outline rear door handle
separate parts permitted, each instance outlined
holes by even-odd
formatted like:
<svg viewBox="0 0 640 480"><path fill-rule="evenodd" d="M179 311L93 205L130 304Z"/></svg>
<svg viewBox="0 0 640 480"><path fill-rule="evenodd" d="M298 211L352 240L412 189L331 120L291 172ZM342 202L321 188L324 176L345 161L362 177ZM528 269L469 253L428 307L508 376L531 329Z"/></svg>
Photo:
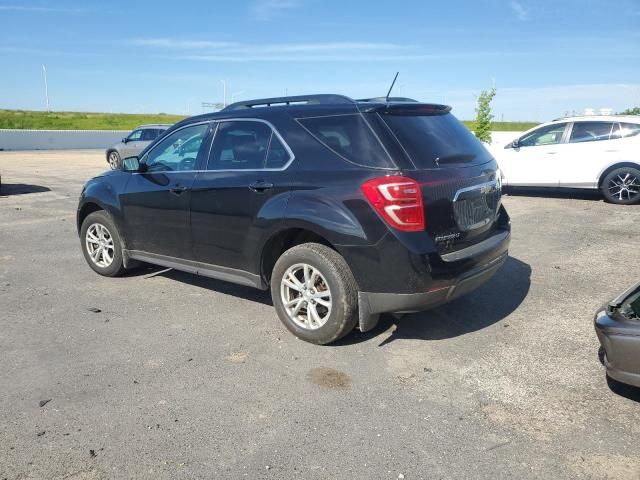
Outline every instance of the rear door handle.
<svg viewBox="0 0 640 480"><path fill-rule="evenodd" d="M178 185L175 186L170 189L171 194L180 195L187 190L187 187Z"/></svg>
<svg viewBox="0 0 640 480"><path fill-rule="evenodd" d="M254 182L249 185L249 189L253 191L258 193L263 192L274 187L273 183L269 183L262 181L257 181L255 182Z"/></svg>

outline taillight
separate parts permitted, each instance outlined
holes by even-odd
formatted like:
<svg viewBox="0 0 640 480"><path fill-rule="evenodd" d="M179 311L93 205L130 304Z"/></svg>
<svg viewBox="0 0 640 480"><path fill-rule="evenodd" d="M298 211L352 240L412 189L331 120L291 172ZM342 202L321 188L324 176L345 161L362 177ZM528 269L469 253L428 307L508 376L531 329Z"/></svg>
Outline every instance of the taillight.
<svg viewBox="0 0 640 480"><path fill-rule="evenodd" d="M403 231L420 231L425 229L425 217L422 196L419 184L413 179L402 176L386 176L369 180L361 186L362 192L373 207L391 227Z"/></svg>

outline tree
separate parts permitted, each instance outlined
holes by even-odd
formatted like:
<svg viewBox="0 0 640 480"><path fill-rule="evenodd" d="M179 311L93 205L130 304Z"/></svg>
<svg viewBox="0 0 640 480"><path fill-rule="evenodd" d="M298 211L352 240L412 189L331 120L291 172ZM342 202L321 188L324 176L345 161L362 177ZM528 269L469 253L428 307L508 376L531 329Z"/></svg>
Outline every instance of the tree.
<svg viewBox="0 0 640 480"><path fill-rule="evenodd" d="M491 103L496 94L496 90L494 86L490 91L483 90L478 97L476 110L476 118L474 132L477 138L481 141L487 143L491 143L491 124L494 117L491 108Z"/></svg>
<svg viewBox="0 0 640 480"><path fill-rule="evenodd" d="M620 114L625 115L640 115L640 107L633 107L635 108L630 108L622 112L620 112Z"/></svg>

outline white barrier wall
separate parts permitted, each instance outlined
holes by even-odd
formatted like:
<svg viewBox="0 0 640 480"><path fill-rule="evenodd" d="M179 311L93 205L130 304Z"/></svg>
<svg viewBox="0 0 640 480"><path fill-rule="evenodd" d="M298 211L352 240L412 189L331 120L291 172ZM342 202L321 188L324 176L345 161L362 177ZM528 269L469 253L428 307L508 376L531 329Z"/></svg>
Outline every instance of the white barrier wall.
<svg viewBox="0 0 640 480"><path fill-rule="evenodd" d="M131 131L75 130L40 130L0 129L0 150L49 150L72 149L104 149L118 142Z"/></svg>
<svg viewBox="0 0 640 480"><path fill-rule="evenodd" d="M78 130L6 130L0 129L0 150L48 150L71 149L104 149L118 142L131 131ZM492 144L486 147L491 151L498 150L519 136L523 132L492 132Z"/></svg>

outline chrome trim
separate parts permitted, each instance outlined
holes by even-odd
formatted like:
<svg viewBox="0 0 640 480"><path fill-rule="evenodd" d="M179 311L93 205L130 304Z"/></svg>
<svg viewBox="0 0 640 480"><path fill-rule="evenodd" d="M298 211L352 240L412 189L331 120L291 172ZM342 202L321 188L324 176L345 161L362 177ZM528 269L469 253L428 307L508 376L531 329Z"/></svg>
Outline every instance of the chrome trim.
<svg viewBox="0 0 640 480"><path fill-rule="evenodd" d="M498 186L499 181L497 179L495 180L475 185L458 190L454 196L453 202L457 202L459 195L468 191L481 190L486 187L494 187L494 185L497 189L501 189Z"/></svg>

